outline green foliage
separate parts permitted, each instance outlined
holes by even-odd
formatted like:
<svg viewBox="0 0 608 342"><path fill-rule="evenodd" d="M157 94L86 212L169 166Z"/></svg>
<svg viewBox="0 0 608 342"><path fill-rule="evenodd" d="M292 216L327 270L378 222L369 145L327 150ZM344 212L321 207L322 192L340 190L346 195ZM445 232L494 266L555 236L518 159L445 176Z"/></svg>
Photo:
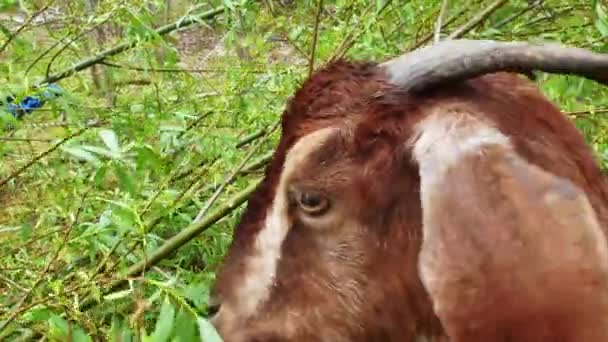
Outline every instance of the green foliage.
<svg viewBox="0 0 608 342"><path fill-rule="evenodd" d="M228 176L251 155L247 165L274 148L279 134L272 130L280 116L287 99L307 75L318 5L317 1L297 1L286 7L275 1L220 0L201 2L154 0L107 1L53 1L54 17L35 14L50 1L0 1L0 101L11 93L20 99L48 74L64 70L122 42L132 42L134 47L105 59L103 63L58 81L66 94L20 120L0 111L0 180L9 179L0 189L0 340L13 340L20 336L42 335L53 341L169 341L220 341L206 317L209 289L243 207L233 210L203 233L147 270L144 275L126 276L130 267L142 261L190 224ZM442 1L336 0L324 1L314 59L315 68L336 57L381 60L430 41ZM532 1L510 1L465 35L469 38L555 40L600 51L607 51L608 10L602 2L551 0L524 12ZM593 82L574 77L541 74L537 81L543 91L567 112L576 112L576 122L605 165L608 155L606 127L606 90ZM494 1L481 0L462 2L450 1L442 37L458 29ZM260 166L235 176L209 208L218 210L261 174ZM226 10L221 16L160 36L154 29L224 4ZM240 140L262 130L261 138L241 146ZM53 146L86 126L90 127L47 153ZM101 302L81 310L81 304L92 298ZM126 285L115 288L110 285L127 277ZM35 160L14 178L10 175Z"/></svg>

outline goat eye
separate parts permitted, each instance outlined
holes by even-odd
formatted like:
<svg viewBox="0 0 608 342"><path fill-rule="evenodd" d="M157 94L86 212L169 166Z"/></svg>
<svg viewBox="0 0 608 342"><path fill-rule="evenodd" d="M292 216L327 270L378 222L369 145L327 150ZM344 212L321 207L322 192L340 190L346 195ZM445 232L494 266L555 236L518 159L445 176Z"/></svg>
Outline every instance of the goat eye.
<svg viewBox="0 0 608 342"><path fill-rule="evenodd" d="M316 216L325 213L329 207L329 203L328 199L319 193L313 192L301 192L298 198L298 203L300 208L307 214Z"/></svg>

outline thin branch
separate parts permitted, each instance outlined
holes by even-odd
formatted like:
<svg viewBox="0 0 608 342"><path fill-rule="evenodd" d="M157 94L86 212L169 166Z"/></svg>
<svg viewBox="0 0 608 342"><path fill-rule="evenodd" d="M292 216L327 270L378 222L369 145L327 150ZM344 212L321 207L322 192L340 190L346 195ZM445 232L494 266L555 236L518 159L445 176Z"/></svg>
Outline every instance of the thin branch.
<svg viewBox="0 0 608 342"><path fill-rule="evenodd" d="M140 43L134 40L132 41L123 43L104 51L69 68L51 75L41 82L41 84L53 83L70 76L78 72L100 63L105 59L123 52L135 47ZM224 12L225 8L222 6L198 15L190 16L179 20L171 24L163 26L154 31L155 33L162 36L181 28L183 28L197 23L202 20L208 20Z"/></svg>
<svg viewBox="0 0 608 342"><path fill-rule="evenodd" d="M314 70L314 65L316 49L317 45L319 25L320 23L320 16L322 12L323 6L323 0L318 0L318 6L316 15L315 20L313 35L313 38L311 50L309 61L309 77L311 76Z"/></svg>
<svg viewBox="0 0 608 342"><path fill-rule="evenodd" d="M211 185L204 188L201 192L207 192L212 190L218 193L226 186L234 182L237 176L241 176L246 174L252 170L256 169L265 164L272 158L273 152L264 155L260 158L244 168L237 167L237 174L227 179L224 183ZM187 205L177 205L186 192L192 188L200 181L193 181L173 200L173 203L153 220L146 224L144 231L149 232L159 223L165 215L172 213L186 206ZM106 256L101 264L96 270L92 276L93 278L102 271L109 260L110 256L115 252L122 240L120 240L113 245L110 251ZM181 174L176 177L172 177L169 182L187 177L195 168L192 169ZM132 244L128 249L126 256L133 252L135 248L139 245L139 241ZM271 129L269 134L273 132L278 126L278 122L273 129ZM249 155L244 158L244 163L249 159L250 155ZM253 148L252 152L255 152L258 146ZM199 191L201 187L197 187L195 191ZM115 265L113 265L108 268L113 269ZM189 126L194 126L194 123ZM208 202L212 204L211 200Z"/></svg>
<svg viewBox="0 0 608 342"><path fill-rule="evenodd" d="M348 46L352 46L351 42L355 40L354 37L354 31L361 25L361 21L356 25L350 25L350 20L352 16L352 12L353 8L349 7L346 13L347 17L347 21L346 22L345 27L352 27L352 29L347 32L344 38L334 54L330 59L330 63L332 63L337 59L343 57L343 52ZM374 3L370 3L364 10L361 14L361 17L365 17L367 13L371 10L372 6L376 6Z"/></svg>
<svg viewBox="0 0 608 342"><path fill-rule="evenodd" d="M226 216L245 202L262 181L259 179L250 184L250 185L230 199L222 206L202 220L198 222L194 222L172 238L168 240L144 261L142 261L130 267L126 272L124 277L111 283L108 289L104 294L109 293L126 284L129 278L137 276L143 272L154 266L161 260L165 258L198 235ZM96 301L91 295L81 302L80 311L86 310L94 305Z"/></svg>
<svg viewBox="0 0 608 342"><path fill-rule="evenodd" d="M24 74L27 75L36 64L49 53L56 47L60 44L72 34L72 31L70 31L67 33L48 48L36 57L33 62L30 63Z"/></svg>
<svg viewBox="0 0 608 342"><path fill-rule="evenodd" d="M432 40L434 32L432 31L428 33L419 39L417 37L420 32L422 28L422 24L418 29L416 33L416 39L414 39L414 42L411 47L408 48L408 50L414 50ZM453 23L458 19L462 17L465 12L469 9L468 8L462 8L456 13L450 16L448 20L443 23L441 29L443 30ZM389 33L389 37L395 34L398 30L397 28ZM479 0L476 1L479 2ZM467 4L470 5L472 4Z"/></svg>
<svg viewBox="0 0 608 342"><path fill-rule="evenodd" d="M50 142L54 140L52 139L32 138L26 138L6 137L0 137L0 141L9 141L28 142Z"/></svg>
<svg viewBox="0 0 608 342"><path fill-rule="evenodd" d="M181 167L173 169L171 174L158 188L154 194L146 204L141 211L140 216L146 215L148 211L156 200L160 195L166 188L170 184L175 181ZM179 139L185 134L190 131L200 123L200 122L215 112L212 111L208 111L201 114L191 123L188 126L184 131L180 132L177 138Z"/></svg>
<svg viewBox="0 0 608 342"><path fill-rule="evenodd" d="M52 146L35 157L27 163L12 173L4 179L0 180L0 189L8 183L8 182L17 177L27 170L30 167L43 158L56 150L61 146L70 140L82 134L90 128L97 125L91 125L85 127L70 135L64 138L57 143Z"/></svg>
<svg viewBox="0 0 608 342"><path fill-rule="evenodd" d="M274 152L270 151L261 156L239 171L236 176L232 179L225 185L230 185L239 177L244 176L257 170L269 163L272 159ZM145 230L150 231L158 224L159 224L164 217L173 213L192 204L192 200L180 205L177 205L176 201L168 208L168 212L164 212L158 215L150 224L146 226ZM209 184L201 189L199 188L195 191L198 193L207 193L211 191L215 192L223 183L219 184ZM194 170L189 170L184 177L190 174Z"/></svg>
<svg viewBox="0 0 608 342"><path fill-rule="evenodd" d="M225 180L220 187L218 187L214 193L209 199L200 211L194 220L195 223L203 218L214 203L219 197L221 193L227 184L230 184L246 164L253 156L257 150L270 136L280 125L280 121L277 121L273 127L268 133L265 137L265 139L259 140L256 144L237 167Z"/></svg>
<svg viewBox="0 0 608 342"><path fill-rule="evenodd" d="M566 112L565 114L570 116L574 116L575 117L593 113L594 114L599 114L608 113L608 108L603 108L601 109L593 109L577 111Z"/></svg>
<svg viewBox="0 0 608 342"><path fill-rule="evenodd" d="M94 25L88 29L81 32L71 39L60 48L51 58L47 66L45 76L48 78L51 71L52 64L59 56L62 52L69 48L71 44L90 32L96 29L108 21L112 17L108 16L107 18L100 22Z"/></svg>
<svg viewBox="0 0 608 342"><path fill-rule="evenodd" d="M464 25L457 29L449 35L449 39L454 39L461 38L475 28L480 25L488 18L497 10L509 1L505 0L496 0L496 1L479 13L468 22Z"/></svg>
<svg viewBox="0 0 608 342"><path fill-rule="evenodd" d="M343 58L350 48L355 44L357 40L365 31L360 31L355 36L354 32L358 26L356 26L348 33L340 45L337 49L335 54L330 58L330 62L333 62L339 58ZM384 4L382 8L376 13L376 17L380 16L381 13L384 16L387 13L383 13L387 7L391 4L392 0L387 0ZM363 17L373 8L374 4L372 2L362 13ZM362 23L360 21L359 25Z"/></svg>
<svg viewBox="0 0 608 342"><path fill-rule="evenodd" d="M7 39L1 47L0 45L0 54L4 51L13 40L19 35L21 31L27 27L34 19L44 12L53 4L55 0L52 0L47 4L37 11L32 15L21 25L16 29L14 33L10 34L7 38Z"/></svg>
<svg viewBox="0 0 608 342"><path fill-rule="evenodd" d="M543 0L536 0L536 1L529 3L529 5L521 10L511 15L493 26L494 29L498 29L507 24L513 21L522 15L535 8L542 4Z"/></svg>
<svg viewBox="0 0 608 342"><path fill-rule="evenodd" d="M449 4L449 0L443 0L442 3L441 7L436 23L435 27L435 31L434 42L437 43L440 41L441 31L441 27L442 29L444 19L447 13L448 6Z"/></svg>
<svg viewBox="0 0 608 342"><path fill-rule="evenodd" d="M260 138L266 134L266 130L265 129L261 129L251 134L246 136L238 142L237 143L235 147L240 148Z"/></svg>
<svg viewBox="0 0 608 342"><path fill-rule="evenodd" d="M20 309L23 305L30 297L38 286L42 281L46 280L46 276L52 266L58 258L60 253L63 249L67 243L70 235L74 227L79 220L80 215L84 207L83 203L85 202L85 199L88 194L88 190L80 201L81 204L77 210L75 217L71 224L68 226L61 244L57 248L49 261L42 272L38 277L36 281L28 291L24 294L19 303L12 313L0 325L0 333L19 315L22 310Z"/></svg>
<svg viewBox="0 0 608 342"><path fill-rule="evenodd" d="M171 68L154 68L140 67L123 64L119 64L105 61L98 63L113 68L127 69L137 71L147 72L166 73L215 73L226 72L226 69L193 69ZM239 72L246 73L264 73L268 71L262 70L252 70L240 69Z"/></svg>

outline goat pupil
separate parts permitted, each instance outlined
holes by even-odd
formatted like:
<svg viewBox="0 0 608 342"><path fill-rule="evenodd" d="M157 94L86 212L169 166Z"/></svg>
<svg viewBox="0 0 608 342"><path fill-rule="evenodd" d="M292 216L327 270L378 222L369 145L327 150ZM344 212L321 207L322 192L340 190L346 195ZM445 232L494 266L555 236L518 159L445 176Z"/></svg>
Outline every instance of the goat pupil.
<svg viewBox="0 0 608 342"><path fill-rule="evenodd" d="M306 206L309 207L317 207L321 204L322 200L321 198L318 194L304 193L301 196L301 203Z"/></svg>

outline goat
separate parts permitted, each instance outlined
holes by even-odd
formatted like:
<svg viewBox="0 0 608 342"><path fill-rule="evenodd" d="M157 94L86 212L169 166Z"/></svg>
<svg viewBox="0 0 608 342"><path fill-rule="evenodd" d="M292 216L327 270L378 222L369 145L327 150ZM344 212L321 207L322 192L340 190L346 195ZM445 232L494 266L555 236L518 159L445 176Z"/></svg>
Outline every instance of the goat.
<svg viewBox="0 0 608 342"><path fill-rule="evenodd" d="M531 341L608 341L608 249L605 236L608 222L608 192L599 166L579 130L529 80L517 74L535 70L582 76L605 84L608 79L608 57L576 48L513 42L449 40L408 53L385 63L335 61L312 74L290 99L282 118L282 135L259 188L251 195L212 291L212 302L219 306L211 321L226 341Z"/></svg>

